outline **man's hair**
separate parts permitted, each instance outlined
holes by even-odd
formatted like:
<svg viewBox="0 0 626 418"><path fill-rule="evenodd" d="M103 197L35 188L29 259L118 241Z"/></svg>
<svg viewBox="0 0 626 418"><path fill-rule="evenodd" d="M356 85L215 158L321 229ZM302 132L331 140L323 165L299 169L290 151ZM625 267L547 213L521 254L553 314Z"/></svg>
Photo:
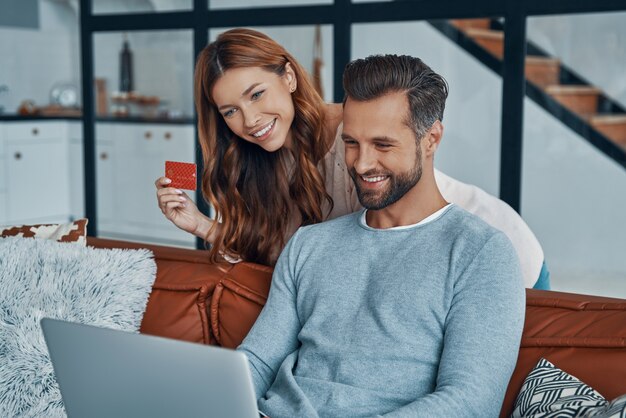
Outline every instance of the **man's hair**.
<svg viewBox="0 0 626 418"><path fill-rule="evenodd" d="M406 123L415 133L419 141L436 120L442 121L448 90L448 85L444 78L435 72L418 58L405 55L374 55L363 59L357 59L347 64L343 77L343 85L345 93L344 102L349 98L356 101L369 101L393 92L405 92L407 97L410 111Z"/></svg>

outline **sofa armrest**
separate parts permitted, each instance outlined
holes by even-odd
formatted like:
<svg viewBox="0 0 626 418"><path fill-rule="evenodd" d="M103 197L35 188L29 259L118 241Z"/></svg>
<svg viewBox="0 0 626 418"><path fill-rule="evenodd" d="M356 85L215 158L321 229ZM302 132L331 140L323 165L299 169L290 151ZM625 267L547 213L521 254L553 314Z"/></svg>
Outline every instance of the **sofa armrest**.
<svg viewBox="0 0 626 418"><path fill-rule="evenodd" d="M626 300L595 296L540 290L527 289L526 316L519 356L504 399L501 417L509 416L516 398L526 377L539 360L544 357L561 369L578 378L598 391L609 400L626 393Z"/></svg>

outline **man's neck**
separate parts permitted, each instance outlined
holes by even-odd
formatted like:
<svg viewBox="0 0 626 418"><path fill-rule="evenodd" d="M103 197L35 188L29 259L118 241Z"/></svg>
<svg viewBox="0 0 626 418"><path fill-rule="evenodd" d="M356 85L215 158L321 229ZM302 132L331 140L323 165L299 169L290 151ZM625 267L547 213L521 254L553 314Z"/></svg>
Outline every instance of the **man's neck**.
<svg viewBox="0 0 626 418"><path fill-rule="evenodd" d="M448 204L441 194L435 182L433 169L424 172L419 182L399 200L393 204L379 210L368 210L366 214L367 225L373 228L380 229L385 229L394 227L412 225L416 224L444 207Z"/></svg>

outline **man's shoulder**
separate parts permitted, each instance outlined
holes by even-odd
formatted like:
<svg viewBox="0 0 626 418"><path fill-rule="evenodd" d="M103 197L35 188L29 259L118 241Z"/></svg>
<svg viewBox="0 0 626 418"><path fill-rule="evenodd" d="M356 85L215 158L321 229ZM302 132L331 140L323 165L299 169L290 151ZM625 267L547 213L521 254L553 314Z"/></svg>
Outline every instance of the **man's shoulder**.
<svg viewBox="0 0 626 418"><path fill-rule="evenodd" d="M502 231L495 228L476 215L457 205L453 205L449 212L449 216L445 225L445 227L456 231L468 237L483 238L487 238Z"/></svg>
<svg viewBox="0 0 626 418"><path fill-rule="evenodd" d="M506 235L500 230L490 225L479 217L469 212L457 205L454 205L449 212L449 216L444 226L445 230L444 235L452 238L457 245L467 246L468 250L473 247L474 251L464 251L465 254L478 253L489 241L493 241L506 252L512 251L512 245Z"/></svg>
<svg viewBox="0 0 626 418"><path fill-rule="evenodd" d="M450 254L453 260L454 265L458 267L458 271L466 274L473 279L493 285L493 273L513 278L510 283L498 284L504 286L516 286L522 283L517 253L508 237L500 230L491 226L477 216L472 214L457 206L451 216L447 226L450 229L443 232L449 234L454 240ZM482 274L488 270L490 274Z"/></svg>

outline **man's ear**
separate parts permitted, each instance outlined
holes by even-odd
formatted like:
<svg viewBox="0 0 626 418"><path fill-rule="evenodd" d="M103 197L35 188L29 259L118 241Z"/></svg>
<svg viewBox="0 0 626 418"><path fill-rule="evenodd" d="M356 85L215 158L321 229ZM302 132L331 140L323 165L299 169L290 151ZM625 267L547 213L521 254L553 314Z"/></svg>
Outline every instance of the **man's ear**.
<svg viewBox="0 0 626 418"><path fill-rule="evenodd" d="M289 62L285 64L285 72L283 76L285 81L286 81L289 91L293 93L297 88L297 77L293 68L290 62Z"/></svg>
<svg viewBox="0 0 626 418"><path fill-rule="evenodd" d="M438 120L436 120L431 127L424 140L425 150L425 156L433 156L435 153L441 141L443 134L444 128L442 123Z"/></svg>

